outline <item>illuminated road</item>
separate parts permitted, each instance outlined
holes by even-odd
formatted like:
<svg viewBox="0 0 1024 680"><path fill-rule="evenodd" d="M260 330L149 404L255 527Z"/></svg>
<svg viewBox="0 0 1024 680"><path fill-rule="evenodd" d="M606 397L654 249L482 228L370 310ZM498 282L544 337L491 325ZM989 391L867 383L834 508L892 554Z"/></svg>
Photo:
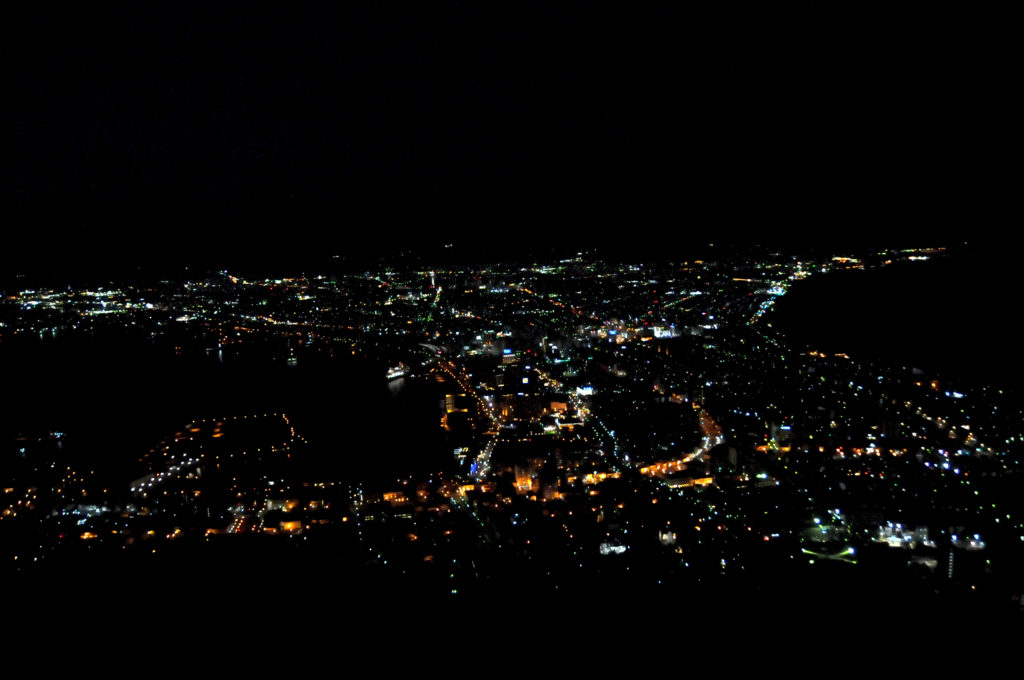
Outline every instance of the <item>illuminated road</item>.
<svg viewBox="0 0 1024 680"><path fill-rule="evenodd" d="M723 443L724 439L721 434L721 428L705 409L701 405L694 404L694 406L699 412L699 426L703 435L701 445L694 451L683 459L683 463L689 463L702 458L711 449L720 444Z"/></svg>
<svg viewBox="0 0 1024 680"><path fill-rule="evenodd" d="M443 371L455 380L464 393L474 398L477 402L479 408L489 419L491 423L491 429L486 433L490 438L477 457L475 470L472 475L475 479L480 480L484 479L490 470L490 457L498 438L502 421L495 412L478 393L466 373L451 360L440 360L433 370Z"/></svg>

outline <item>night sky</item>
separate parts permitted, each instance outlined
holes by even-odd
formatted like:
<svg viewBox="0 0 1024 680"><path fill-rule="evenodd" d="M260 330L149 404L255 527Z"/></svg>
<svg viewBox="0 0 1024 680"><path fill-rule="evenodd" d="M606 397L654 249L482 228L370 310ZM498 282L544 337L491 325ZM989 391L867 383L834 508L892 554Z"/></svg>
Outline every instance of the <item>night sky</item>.
<svg viewBox="0 0 1024 680"><path fill-rule="evenodd" d="M671 251L691 243L936 243L997 238L1000 230L1016 222L1010 193L1019 151L1008 19L975 7L879 8L872 3L593 3L190 3L138 2L77 8L34 2L7 19L8 81L2 263L6 269L225 262L340 253L358 257L449 242L517 253L527 244L606 245L630 253Z"/></svg>

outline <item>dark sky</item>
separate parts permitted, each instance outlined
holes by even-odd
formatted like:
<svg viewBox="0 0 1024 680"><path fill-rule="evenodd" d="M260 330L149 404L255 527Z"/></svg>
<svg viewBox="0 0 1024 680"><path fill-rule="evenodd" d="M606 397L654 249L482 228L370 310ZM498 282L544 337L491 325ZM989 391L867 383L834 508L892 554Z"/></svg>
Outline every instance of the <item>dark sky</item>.
<svg viewBox="0 0 1024 680"><path fill-rule="evenodd" d="M9 83L2 260L5 267L30 268L40 262L156 262L412 248L437 241L515 245L540 238L558 244L597 243L663 252L692 241L792 243L934 241L939 230L951 228L962 238L990 238L1016 221L1009 193L1019 155L1017 79L1011 72L1009 19L972 6L896 8L849 2L756 3L514 2L340 3L142 2L70 8L35 2L7 19Z"/></svg>

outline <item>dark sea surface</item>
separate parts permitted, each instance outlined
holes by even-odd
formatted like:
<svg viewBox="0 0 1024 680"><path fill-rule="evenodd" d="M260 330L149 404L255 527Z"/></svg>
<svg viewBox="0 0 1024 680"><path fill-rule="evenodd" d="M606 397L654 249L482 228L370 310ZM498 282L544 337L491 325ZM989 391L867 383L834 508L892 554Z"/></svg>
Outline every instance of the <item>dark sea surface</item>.
<svg viewBox="0 0 1024 680"><path fill-rule="evenodd" d="M31 436L54 431L63 432L65 450L115 475L123 468L126 480L131 479L137 457L194 419L272 412L287 412L298 433L309 441L309 456L323 467L324 476L351 479L391 477L421 469L434 470L442 463L437 386L433 381L408 381L398 389L388 385L383 368L376 363L299 351L297 365L289 366L283 353L267 350L240 357L199 350L178 355L171 346L135 336L68 334L55 338L7 341L0 345L0 435L9 441L20 433Z"/></svg>
<svg viewBox="0 0 1024 680"><path fill-rule="evenodd" d="M779 302L767 321L783 326L797 347L831 352L845 352L854 357L881 359L972 384L987 384L1019 390L1022 370L1020 319L1023 307L1019 290L1019 274L1023 263L1021 250L1010 250L954 253L926 261L899 263L876 269L843 271L812 277L798 283Z"/></svg>

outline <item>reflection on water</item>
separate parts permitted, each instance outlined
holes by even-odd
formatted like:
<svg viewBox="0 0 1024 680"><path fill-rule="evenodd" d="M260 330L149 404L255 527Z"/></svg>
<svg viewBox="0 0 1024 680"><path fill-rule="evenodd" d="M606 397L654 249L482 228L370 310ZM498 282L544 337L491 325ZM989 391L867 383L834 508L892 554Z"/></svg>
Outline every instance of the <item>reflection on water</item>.
<svg viewBox="0 0 1024 680"><path fill-rule="evenodd" d="M404 388L406 384L406 379L403 377L399 378L388 380L388 388L392 396L397 396Z"/></svg>

